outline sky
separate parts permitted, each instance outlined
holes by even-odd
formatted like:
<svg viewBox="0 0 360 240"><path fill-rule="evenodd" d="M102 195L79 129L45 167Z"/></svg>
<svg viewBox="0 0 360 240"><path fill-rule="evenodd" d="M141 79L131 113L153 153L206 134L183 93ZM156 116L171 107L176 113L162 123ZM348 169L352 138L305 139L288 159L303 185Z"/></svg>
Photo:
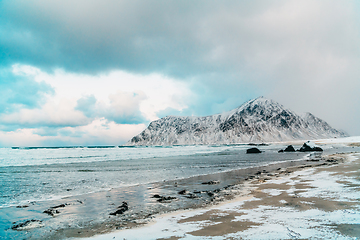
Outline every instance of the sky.
<svg viewBox="0 0 360 240"><path fill-rule="evenodd" d="M310 112L328 122L331 126L345 131L350 135L360 135L360 2L355 0L342 1L302 0L205 1L131 0L52 0L0 0L0 147L27 146L121 145L142 131L152 121L168 115L187 115L202 116L226 112L239 106L246 101L261 96L270 98L299 113Z"/></svg>

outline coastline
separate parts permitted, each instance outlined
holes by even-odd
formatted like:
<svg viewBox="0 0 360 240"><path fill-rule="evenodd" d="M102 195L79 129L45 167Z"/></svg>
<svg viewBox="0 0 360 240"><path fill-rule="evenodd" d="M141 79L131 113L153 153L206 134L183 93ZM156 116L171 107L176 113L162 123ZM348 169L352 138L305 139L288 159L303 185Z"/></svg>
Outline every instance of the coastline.
<svg viewBox="0 0 360 240"><path fill-rule="evenodd" d="M245 238L264 239L295 239L316 237L320 238L333 237L343 239L352 239L359 236L360 207L357 196L360 184L358 177L360 161L360 154L354 153L325 155L320 159L316 159L304 161L298 166L290 166L271 170L265 169L258 174L246 179L239 184L230 188L231 194L218 195L218 199L212 203L196 209L184 210L156 215L154 219L138 225L133 225L125 229L88 238L94 240L118 238L123 239L237 239ZM351 188L355 193L348 192Z"/></svg>
<svg viewBox="0 0 360 240"><path fill-rule="evenodd" d="M109 239L110 235L117 234L116 239L122 236L127 231L140 231L146 233L143 229L152 226L156 226L157 222L166 214L177 214L183 211L195 212L222 205L232 203L236 204L254 198L252 191L248 184L253 183L266 184L276 177L287 176L295 171L303 169L312 169L315 165L324 166L336 165L340 161L332 159L332 156L322 156L317 154L303 153L277 153L270 156L286 159L291 156L292 160L269 162L262 165L203 175L199 175L187 178L163 181L122 188L114 188L108 191L85 194L80 196L73 196L51 201L29 203L23 206L17 206L0 209L1 216L3 216L1 220L5 230L0 236L9 239L66 239L70 238L87 239ZM161 232L151 235L157 237L137 239L161 239ZM341 148L334 147L330 152L338 152ZM125 239L136 239L136 234ZM205 159L214 157L205 155ZM250 156L258 159L259 155ZM221 153L222 158L228 156ZM353 149L346 148L345 152ZM232 226L228 222L225 226ZM304 157L310 154L310 158Z"/></svg>

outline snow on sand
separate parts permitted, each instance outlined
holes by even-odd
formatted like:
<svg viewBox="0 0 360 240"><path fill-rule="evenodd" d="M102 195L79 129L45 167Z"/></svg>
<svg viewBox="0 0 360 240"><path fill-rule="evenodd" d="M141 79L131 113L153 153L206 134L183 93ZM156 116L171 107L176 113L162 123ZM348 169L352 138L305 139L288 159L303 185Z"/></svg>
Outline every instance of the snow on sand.
<svg viewBox="0 0 360 240"><path fill-rule="evenodd" d="M245 182L243 194L233 201L210 207L205 209L177 212L157 217L153 223L137 228L123 230L103 235L96 236L90 239L223 239L357 239L360 235L360 210L359 199L360 181L359 176L360 154L353 154L349 155L336 155L331 158L343 159L347 158L344 163L307 168L288 169L280 174L276 174L268 179L260 181L256 179Z"/></svg>

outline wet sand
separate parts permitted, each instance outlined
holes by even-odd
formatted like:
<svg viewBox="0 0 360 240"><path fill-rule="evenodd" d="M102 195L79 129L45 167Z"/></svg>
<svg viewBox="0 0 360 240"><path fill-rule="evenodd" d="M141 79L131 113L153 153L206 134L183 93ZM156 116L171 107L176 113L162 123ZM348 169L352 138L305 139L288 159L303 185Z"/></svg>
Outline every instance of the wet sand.
<svg viewBox="0 0 360 240"><path fill-rule="evenodd" d="M293 166L275 166L258 171L253 175L249 175L241 183L219 191L218 200L197 210L180 211L165 215L159 215L147 225L131 229L114 232L110 234L96 236L90 239L228 239L307 239L311 238L320 239L356 239L360 237L360 154L336 154L316 159L300 162ZM228 195L224 192L233 193Z"/></svg>
<svg viewBox="0 0 360 240"><path fill-rule="evenodd" d="M249 179L256 179L280 168L284 169L288 167L307 164L306 160L298 160L272 164L268 166L248 168L182 179L147 184L115 189L107 191L75 196L52 201L34 202L21 206L0 209L3 220L2 224L8 226L3 235L4 239L49 239L84 238L115 231L119 229L139 227L152 221L155 215L186 209L194 209L203 208L221 202L233 199L241 192L243 187L241 183ZM118 214L114 214L126 201L128 209Z"/></svg>
<svg viewBox="0 0 360 240"><path fill-rule="evenodd" d="M277 183L279 179L289 178L295 172L311 169L319 169L342 165L348 155L323 156L315 154L308 160L287 161L260 167L255 167L181 179L140 185L60 199L52 201L32 202L26 205L0 209L3 221L1 224L8 226L2 237L6 239L49 239L88 238L94 236L100 239L124 238L129 239L178 239L183 237L166 227L168 223L159 221L159 216L168 213L177 213L185 209L190 210L191 218L176 217L175 229L185 225L192 228L178 231L184 234L201 239L207 237L227 236L262 226L262 222L255 219L246 219L238 222L238 218L245 218L249 213L232 210L230 212L216 209L211 212L206 213L211 207L226 206L222 204L244 205L241 209L245 211L255 212L259 207L268 205L277 208L295 206L304 211L309 208L303 202L312 201L312 205L332 210L337 203L336 201L330 202L328 200L299 198L296 202L293 195L300 194L304 191L312 188L305 179L299 180L294 191L291 184ZM343 231L352 232L353 226L346 224L335 226ZM354 208L351 202L343 201L336 207L343 206L343 210ZM160 231L149 235L146 229L154 227ZM195 214L197 211L204 212L203 216ZM140 234L146 234L141 238L135 238ZM196 226L199 222L203 227ZM296 178L290 180L296 181Z"/></svg>

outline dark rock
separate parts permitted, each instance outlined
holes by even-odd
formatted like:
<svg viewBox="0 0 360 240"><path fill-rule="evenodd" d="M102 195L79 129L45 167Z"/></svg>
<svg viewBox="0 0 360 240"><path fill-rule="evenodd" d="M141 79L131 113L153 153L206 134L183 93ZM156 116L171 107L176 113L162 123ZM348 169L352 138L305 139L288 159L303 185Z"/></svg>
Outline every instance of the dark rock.
<svg viewBox="0 0 360 240"><path fill-rule="evenodd" d="M187 191L185 189L180 191L179 190L178 194L183 195L187 193Z"/></svg>
<svg viewBox="0 0 360 240"><path fill-rule="evenodd" d="M50 208L52 209L63 208L68 204L62 204L58 205Z"/></svg>
<svg viewBox="0 0 360 240"><path fill-rule="evenodd" d="M286 152L295 152L296 151L292 145L291 145L287 146L287 148L283 151Z"/></svg>
<svg viewBox="0 0 360 240"><path fill-rule="evenodd" d="M319 147L313 147L313 151L319 151L320 152L321 151L322 153L323 149Z"/></svg>
<svg viewBox="0 0 360 240"><path fill-rule="evenodd" d="M278 151L278 153L287 152L296 152L296 151L292 145L290 145L286 147L285 150L282 149Z"/></svg>
<svg viewBox="0 0 360 240"><path fill-rule="evenodd" d="M157 198L157 201L160 202L170 201L171 200L176 199L176 197L169 197L171 196L167 197L156 194L151 198ZM181 191L178 193L181 194L180 192L187 191L185 190ZM183 194L185 194L184 192Z"/></svg>
<svg viewBox="0 0 360 240"><path fill-rule="evenodd" d="M299 150L301 152L308 152L312 151L312 148L305 143L303 145Z"/></svg>
<svg viewBox="0 0 360 240"><path fill-rule="evenodd" d="M207 182L203 182L202 184L207 185L211 185L218 184L221 182L217 181L211 181Z"/></svg>
<svg viewBox="0 0 360 240"><path fill-rule="evenodd" d="M338 161L335 159L329 159L325 161L328 162L333 162L331 163L336 162Z"/></svg>
<svg viewBox="0 0 360 240"><path fill-rule="evenodd" d="M321 160L319 159L309 159L305 161L315 162L319 162Z"/></svg>
<svg viewBox="0 0 360 240"><path fill-rule="evenodd" d="M234 186L233 184L229 185L228 185L223 188L226 189L230 188ZM245 180L247 180L246 178Z"/></svg>
<svg viewBox="0 0 360 240"><path fill-rule="evenodd" d="M249 148L251 149L247 149L246 153L248 154L253 153L261 153L261 151L257 148Z"/></svg>
<svg viewBox="0 0 360 240"><path fill-rule="evenodd" d="M44 213L45 213L51 216L56 216L54 215L60 213L60 211L56 209L59 208L63 208L67 205L69 204L61 204L56 206L51 207L43 212Z"/></svg>
<svg viewBox="0 0 360 240"><path fill-rule="evenodd" d="M214 196L214 193L210 191L207 192L207 193L209 197L210 197Z"/></svg>
<svg viewBox="0 0 360 240"><path fill-rule="evenodd" d="M40 223L43 221L32 219L30 220L28 220L22 223L17 224L11 227L12 230L21 230L21 228L27 227L29 225L34 222L38 222Z"/></svg>
<svg viewBox="0 0 360 240"><path fill-rule="evenodd" d="M174 199L176 199L176 197L174 197L168 196L170 197L160 196L162 197L157 200L159 202L166 202L170 201Z"/></svg>
<svg viewBox="0 0 360 240"><path fill-rule="evenodd" d="M308 152L319 151L323 151L323 149L319 147L315 147L317 146L313 147L310 146L306 143L302 144L304 145L298 150L301 152Z"/></svg>
<svg viewBox="0 0 360 240"><path fill-rule="evenodd" d="M124 212L128 210L128 206L127 202L124 201L118 208L119 209L114 212L110 213L110 215L114 215L114 216L118 214L123 214Z"/></svg>
<svg viewBox="0 0 360 240"><path fill-rule="evenodd" d="M60 211L55 209L49 208L50 209L46 209L46 210L42 212L45 213L51 216L56 216L54 215L60 213Z"/></svg>
<svg viewBox="0 0 360 240"><path fill-rule="evenodd" d="M16 208L26 208L30 206L28 205L19 205L21 206L16 206Z"/></svg>

